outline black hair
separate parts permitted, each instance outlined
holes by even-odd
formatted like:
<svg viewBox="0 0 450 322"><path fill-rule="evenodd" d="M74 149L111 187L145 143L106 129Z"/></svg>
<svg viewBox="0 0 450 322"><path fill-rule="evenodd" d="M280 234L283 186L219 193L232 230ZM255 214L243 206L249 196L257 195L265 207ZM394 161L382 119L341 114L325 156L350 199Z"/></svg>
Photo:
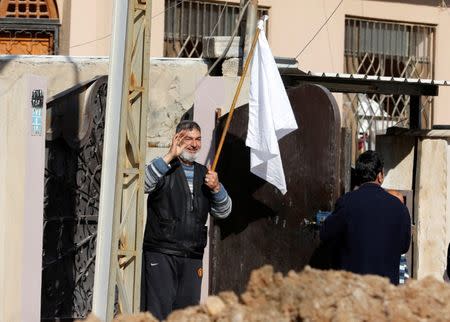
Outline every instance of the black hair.
<svg viewBox="0 0 450 322"><path fill-rule="evenodd" d="M196 122L189 120L183 120L177 125L176 129L176 133L178 133L184 130L186 130L190 131L195 129L201 132L200 126Z"/></svg>
<svg viewBox="0 0 450 322"><path fill-rule="evenodd" d="M362 184L368 182L375 181L378 174L383 171L384 163L382 159L378 153L372 150L368 150L360 155L357 160L355 166L355 170L356 176L358 180L358 184Z"/></svg>

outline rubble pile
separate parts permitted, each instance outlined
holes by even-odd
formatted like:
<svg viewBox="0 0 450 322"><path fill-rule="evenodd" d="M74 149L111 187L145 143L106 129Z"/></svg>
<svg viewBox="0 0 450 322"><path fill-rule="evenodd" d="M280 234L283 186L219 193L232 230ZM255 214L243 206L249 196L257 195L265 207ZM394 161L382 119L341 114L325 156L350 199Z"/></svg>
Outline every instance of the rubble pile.
<svg viewBox="0 0 450 322"><path fill-rule="evenodd" d="M307 268L299 273L291 271L284 277L279 273L274 273L272 266L266 266L260 269L253 271L246 292L239 297L232 292L224 292L208 298L204 304L173 312L168 318L167 322L220 322L231 321L235 322L250 321L270 322L275 321L392 321L450 321L450 286L431 277L417 281L412 279L404 286L396 287L389 283L387 279L376 276L363 276L341 271L323 271ZM152 322L157 321L149 313L132 316L124 316L117 318L114 322Z"/></svg>

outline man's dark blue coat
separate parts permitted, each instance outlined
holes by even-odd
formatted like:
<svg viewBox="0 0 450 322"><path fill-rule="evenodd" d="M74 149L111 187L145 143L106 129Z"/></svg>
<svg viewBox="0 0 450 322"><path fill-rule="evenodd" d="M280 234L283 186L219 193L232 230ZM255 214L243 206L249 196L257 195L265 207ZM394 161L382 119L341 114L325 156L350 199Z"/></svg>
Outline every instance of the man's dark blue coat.
<svg viewBox="0 0 450 322"><path fill-rule="evenodd" d="M400 256L408 251L411 237L411 223L408 209L396 198L374 183L365 183L356 190L343 195L336 203L335 211L325 220L320 231L321 241L334 243L338 252L340 269L360 274L374 274L386 277L394 284L399 284L399 268Z"/></svg>

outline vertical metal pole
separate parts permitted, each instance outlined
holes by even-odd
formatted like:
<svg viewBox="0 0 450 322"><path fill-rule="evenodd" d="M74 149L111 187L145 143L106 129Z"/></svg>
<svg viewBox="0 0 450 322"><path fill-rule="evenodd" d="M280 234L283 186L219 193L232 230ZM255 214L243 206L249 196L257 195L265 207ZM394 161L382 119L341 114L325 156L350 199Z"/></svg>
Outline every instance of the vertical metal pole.
<svg viewBox="0 0 450 322"><path fill-rule="evenodd" d="M104 143L102 167L100 199L99 202L99 220L97 232L96 257L94 282L93 301L93 312L101 321L106 321L107 312L108 294L110 271L110 263L112 243L113 221L116 194L115 189L118 178L116 178L117 168L117 160L119 145L119 134L123 83L124 79L125 53L128 1L115 0L113 11L112 41L110 59L106 109L105 122Z"/></svg>
<svg viewBox="0 0 450 322"><path fill-rule="evenodd" d="M94 286L94 294L93 313L104 321L112 321L115 309L122 313L134 313L139 311L141 266L144 207L144 185L147 121L150 52L151 0L115 0L112 53L110 63L110 78L108 90L101 195L100 200L97 257ZM115 45L115 41L121 43Z"/></svg>
<svg viewBox="0 0 450 322"><path fill-rule="evenodd" d="M246 61L252 45L252 43L256 29L257 25L258 17L258 0L248 0L250 1L250 3L247 9L247 14L246 27L244 47L243 56L243 63Z"/></svg>
<svg viewBox="0 0 450 322"><path fill-rule="evenodd" d="M239 45L239 57L243 57L242 58L239 62L238 75L242 74L243 65L243 61L245 46L245 38L246 26L247 16L243 16L242 19L241 23L239 27L239 34L240 38ZM240 0L240 8L239 13L241 13L244 9L245 4L247 0Z"/></svg>

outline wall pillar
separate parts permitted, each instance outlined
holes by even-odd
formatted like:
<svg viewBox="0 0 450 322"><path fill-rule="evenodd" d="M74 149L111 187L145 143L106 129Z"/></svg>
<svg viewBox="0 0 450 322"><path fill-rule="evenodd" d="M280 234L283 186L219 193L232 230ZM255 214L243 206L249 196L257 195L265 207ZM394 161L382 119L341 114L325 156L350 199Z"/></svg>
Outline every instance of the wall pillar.
<svg viewBox="0 0 450 322"><path fill-rule="evenodd" d="M447 176L447 166L448 162L447 153L448 144L446 139L438 138L419 138L416 168L415 201L416 228L417 240L415 248L416 259L415 264L415 270L417 278L422 278L426 276L431 275L439 279L443 278L446 266L446 257L448 240L447 235L448 235L447 194L448 185Z"/></svg>
<svg viewBox="0 0 450 322"><path fill-rule="evenodd" d="M15 82L10 90L4 92L0 99L0 168L0 246L0 321L19 322L32 322L40 320L41 276L42 272L42 246L44 190L45 144L45 105L47 86L46 79L38 76L25 75Z"/></svg>

